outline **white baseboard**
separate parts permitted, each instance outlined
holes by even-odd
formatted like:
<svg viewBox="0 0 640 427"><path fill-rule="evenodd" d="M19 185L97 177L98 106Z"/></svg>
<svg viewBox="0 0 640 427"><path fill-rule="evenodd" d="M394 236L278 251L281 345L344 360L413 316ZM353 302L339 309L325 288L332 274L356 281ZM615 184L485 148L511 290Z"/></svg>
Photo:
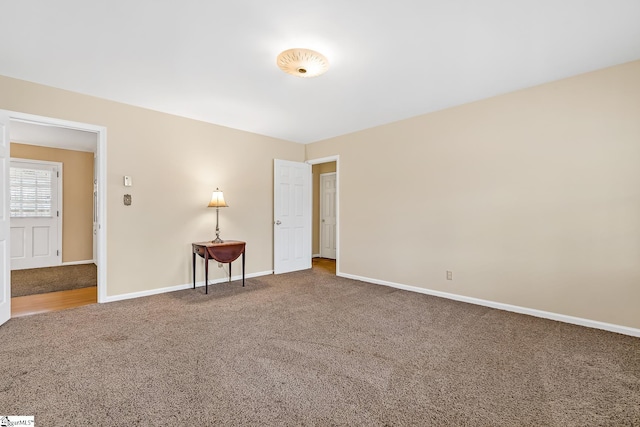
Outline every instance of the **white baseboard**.
<svg viewBox="0 0 640 427"><path fill-rule="evenodd" d="M622 334L636 337L640 337L640 329L607 323L550 312L518 306L470 297L444 292L375 279L344 273L337 273L337 276L361 281L429 295L497 309L507 311L568 323Z"/></svg>
<svg viewBox="0 0 640 427"><path fill-rule="evenodd" d="M319 258L322 256L319 254L314 254L313 253L312 258Z"/></svg>
<svg viewBox="0 0 640 427"><path fill-rule="evenodd" d="M187 283L189 284L177 285L168 287L130 293L111 296L107 296L102 302L112 302L155 295L163 293L171 292L193 288L193 283ZM261 272L246 274L244 279L248 279L273 274L273 270ZM213 279L209 280L209 285L227 282L229 278L221 278L217 279ZM232 281L241 280L243 275L236 275L231 278ZM196 282L196 287L203 287L205 284L203 280L199 282Z"/></svg>
<svg viewBox="0 0 640 427"><path fill-rule="evenodd" d="M94 260L84 260L82 261L63 262L62 261L61 266L77 265L88 264L95 264Z"/></svg>

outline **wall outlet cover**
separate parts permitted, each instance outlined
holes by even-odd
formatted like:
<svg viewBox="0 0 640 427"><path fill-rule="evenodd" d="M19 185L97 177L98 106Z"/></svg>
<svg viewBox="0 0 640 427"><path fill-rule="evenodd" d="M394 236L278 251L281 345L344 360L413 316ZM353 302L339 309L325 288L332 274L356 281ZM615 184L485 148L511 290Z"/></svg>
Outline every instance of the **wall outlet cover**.
<svg viewBox="0 0 640 427"><path fill-rule="evenodd" d="M126 206L130 206L132 202L132 198L130 194L125 194L123 199L125 207Z"/></svg>

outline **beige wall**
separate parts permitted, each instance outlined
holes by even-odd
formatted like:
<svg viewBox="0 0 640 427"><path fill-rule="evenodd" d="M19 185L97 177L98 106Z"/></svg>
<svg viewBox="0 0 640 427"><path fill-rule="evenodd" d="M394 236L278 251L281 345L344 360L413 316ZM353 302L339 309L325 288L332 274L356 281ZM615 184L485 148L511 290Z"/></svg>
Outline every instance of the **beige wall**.
<svg viewBox="0 0 640 427"><path fill-rule="evenodd" d="M640 60L626 64L308 145L305 152L308 159L340 154L340 270L346 273L631 327L640 327L640 95ZM381 208L379 193L388 194L389 204ZM453 271L453 281L446 281L446 270Z"/></svg>
<svg viewBox="0 0 640 427"><path fill-rule="evenodd" d="M18 158L56 162L61 162L63 166L62 183L63 183L62 254L62 262L86 261L93 259L93 175L94 160L93 153L21 144L11 143L10 150L11 157Z"/></svg>
<svg viewBox="0 0 640 427"><path fill-rule="evenodd" d="M206 207L213 189L220 186L230 207L220 210L221 238L247 240L247 274L272 270L273 198L273 159L304 161L304 146L289 142L183 118L0 76L0 109L22 112L103 126L107 127L107 292L109 296L191 283L191 243L214 238L215 211ZM133 177L133 187L124 188L122 181L124 174ZM210 279L225 277L219 268L211 268ZM132 206L124 206L122 199L125 193L132 194ZM203 280L202 267L198 279Z"/></svg>
<svg viewBox="0 0 640 427"><path fill-rule="evenodd" d="M336 172L336 161L318 164L312 166L312 173L313 181L312 179L313 195L312 218L312 254L316 255L320 253L320 235L319 231L320 229L319 225L320 213L320 175L326 173Z"/></svg>

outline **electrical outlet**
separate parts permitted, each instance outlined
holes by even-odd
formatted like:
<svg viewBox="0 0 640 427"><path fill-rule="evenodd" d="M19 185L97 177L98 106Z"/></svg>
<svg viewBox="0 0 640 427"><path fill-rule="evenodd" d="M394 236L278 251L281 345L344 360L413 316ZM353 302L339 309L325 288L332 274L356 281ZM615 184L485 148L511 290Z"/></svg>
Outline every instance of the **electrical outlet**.
<svg viewBox="0 0 640 427"><path fill-rule="evenodd" d="M446 275L447 280L452 280L452 271L448 271L447 270Z"/></svg>

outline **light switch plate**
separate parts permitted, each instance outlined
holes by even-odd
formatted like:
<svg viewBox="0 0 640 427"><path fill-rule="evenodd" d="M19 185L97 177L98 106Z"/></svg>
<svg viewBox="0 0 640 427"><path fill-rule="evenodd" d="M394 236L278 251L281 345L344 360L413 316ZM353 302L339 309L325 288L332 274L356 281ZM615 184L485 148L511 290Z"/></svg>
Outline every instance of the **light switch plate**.
<svg viewBox="0 0 640 427"><path fill-rule="evenodd" d="M131 176L124 176L124 186L126 187L128 187L132 186L132 180Z"/></svg>

